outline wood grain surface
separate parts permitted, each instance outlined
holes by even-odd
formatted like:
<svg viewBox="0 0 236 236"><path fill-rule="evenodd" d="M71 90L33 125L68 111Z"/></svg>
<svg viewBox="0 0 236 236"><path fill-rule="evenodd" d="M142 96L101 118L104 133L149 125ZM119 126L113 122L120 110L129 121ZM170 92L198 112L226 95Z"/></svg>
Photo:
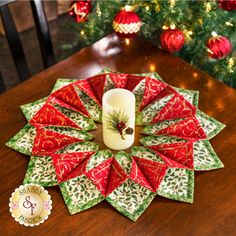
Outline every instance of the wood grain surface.
<svg viewBox="0 0 236 236"><path fill-rule="evenodd" d="M0 96L0 192L0 235L136 235L236 235L236 91L229 87L215 80L206 74L196 69L185 62L161 50L141 38L122 42L113 34L102 39L96 43L37 75L5 93ZM70 216L58 187L48 188L53 202L53 208L52 213L46 222L36 227L30 228L19 225L10 215L8 206L11 193L22 183L30 158L3 146L3 145L25 125L26 121L19 108L21 104L32 102L49 94L57 78L85 78L95 74L106 66L125 73L141 73L155 71L168 83L175 86L200 91L199 109L227 125L225 129L210 142L224 164L226 168L213 171L195 173L195 191L193 204L182 203L156 196L149 207L135 223L122 215L105 201L90 209L75 215Z"/></svg>

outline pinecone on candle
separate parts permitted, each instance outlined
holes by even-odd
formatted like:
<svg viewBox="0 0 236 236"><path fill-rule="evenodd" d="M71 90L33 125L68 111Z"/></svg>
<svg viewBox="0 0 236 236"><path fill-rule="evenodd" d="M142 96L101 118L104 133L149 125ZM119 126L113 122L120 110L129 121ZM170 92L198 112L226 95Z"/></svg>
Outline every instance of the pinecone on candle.
<svg viewBox="0 0 236 236"><path fill-rule="evenodd" d="M134 131L133 128L129 127L125 130L125 132L126 134L131 135L132 135Z"/></svg>

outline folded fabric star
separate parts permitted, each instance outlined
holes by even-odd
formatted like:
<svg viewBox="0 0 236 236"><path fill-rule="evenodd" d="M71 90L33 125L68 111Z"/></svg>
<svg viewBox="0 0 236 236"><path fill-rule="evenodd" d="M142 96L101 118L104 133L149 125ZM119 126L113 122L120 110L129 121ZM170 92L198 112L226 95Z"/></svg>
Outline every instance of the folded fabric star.
<svg viewBox="0 0 236 236"><path fill-rule="evenodd" d="M64 199L70 213L74 214L89 208L104 200L108 201L115 209L134 221L145 211L153 199L157 195L180 201L192 203L194 188L194 171L203 171L222 168L223 164L215 153L208 140L220 132L225 127L222 123L205 114L197 108L199 93L195 91L177 88L165 83L157 73L151 73L136 75L125 74L106 69L99 74L83 80L58 79L49 97L33 102L21 106L22 111L29 123L12 138L6 145L26 155L31 155L28 168L23 183L35 183L44 186L50 186L59 185ZM99 144L87 141L95 137L87 132L97 128L94 122L102 122L102 97L105 92L115 88L121 88L129 90L134 94L136 101L136 125L144 126L141 133L147 136L139 140L143 146L132 147L130 154L122 151L114 155L110 150L99 150Z"/></svg>

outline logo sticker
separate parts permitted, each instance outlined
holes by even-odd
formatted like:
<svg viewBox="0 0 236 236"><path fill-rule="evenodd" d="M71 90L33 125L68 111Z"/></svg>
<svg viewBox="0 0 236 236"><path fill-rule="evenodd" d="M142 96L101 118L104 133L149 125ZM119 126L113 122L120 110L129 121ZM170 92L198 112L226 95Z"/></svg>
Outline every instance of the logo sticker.
<svg viewBox="0 0 236 236"><path fill-rule="evenodd" d="M13 192L11 196L9 205L11 214L14 219L21 224L28 226L36 226L43 222L47 219L51 212L52 207L52 203L51 198L47 191L42 187L38 185L32 184L25 184L27 185L22 185Z"/></svg>

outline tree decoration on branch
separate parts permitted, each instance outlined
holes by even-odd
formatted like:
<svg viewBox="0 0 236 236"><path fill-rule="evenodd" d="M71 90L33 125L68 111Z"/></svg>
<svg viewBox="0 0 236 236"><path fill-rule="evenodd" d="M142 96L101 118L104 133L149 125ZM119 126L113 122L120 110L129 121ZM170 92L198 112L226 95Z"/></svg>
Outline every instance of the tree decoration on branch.
<svg viewBox="0 0 236 236"><path fill-rule="evenodd" d="M218 0L219 6L221 8L224 10L229 11L236 10L236 0Z"/></svg>
<svg viewBox="0 0 236 236"><path fill-rule="evenodd" d="M92 7L91 0L82 1L72 1L70 5L70 8L69 15L72 16L77 23L84 22L88 19L87 18L88 15L91 11Z"/></svg>
<svg viewBox="0 0 236 236"><path fill-rule="evenodd" d="M232 46L230 42L226 37L218 35L217 34L216 32L212 32L212 37L210 37L207 41L206 45L209 57L213 59L222 59L229 55L232 50Z"/></svg>
<svg viewBox="0 0 236 236"><path fill-rule="evenodd" d="M113 23L113 27L117 35L122 38L131 38L135 37L140 30L142 23L138 15L134 11L134 6L132 6L126 5L115 17Z"/></svg>
<svg viewBox="0 0 236 236"><path fill-rule="evenodd" d="M125 139L125 135L132 135L134 131L132 128L128 127L129 121L129 117L121 111L114 111L110 113L109 113L107 117L106 118L107 124L107 128L111 130L116 133L118 133L120 134L122 139L124 140Z"/></svg>
<svg viewBox="0 0 236 236"><path fill-rule="evenodd" d="M160 38L161 47L170 53L174 53L180 51L184 45L185 40L183 32L179 29L176 28L172 29L167 29L162 32Z"/></svg>

